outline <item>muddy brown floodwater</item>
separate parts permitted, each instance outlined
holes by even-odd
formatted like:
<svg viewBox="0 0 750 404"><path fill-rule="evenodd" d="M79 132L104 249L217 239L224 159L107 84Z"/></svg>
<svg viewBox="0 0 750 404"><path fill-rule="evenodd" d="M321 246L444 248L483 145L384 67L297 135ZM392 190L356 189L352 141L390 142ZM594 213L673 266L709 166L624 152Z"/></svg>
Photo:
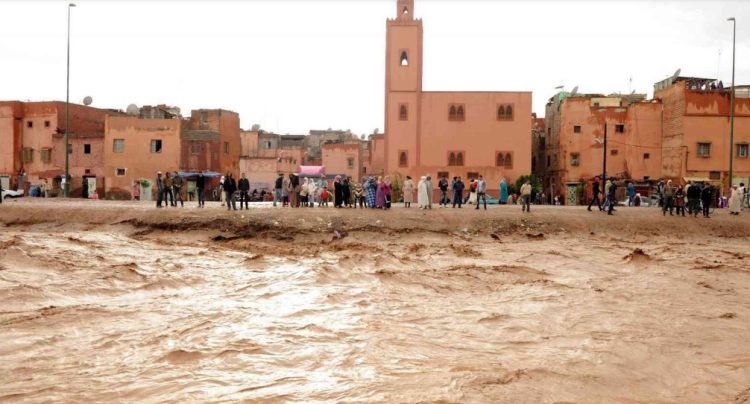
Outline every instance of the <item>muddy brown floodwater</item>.
<svg viewBox="0 0 750 404"><path fill-rule="evenodd" d="M583 209L544 207L524 217L513 207L495 207L487 212L439 210L432 212L398 209L391 212L257 209L234 216L219 209L158 211L141 204L26 202L0 207L0 334L0 402L232 402L451 402L470 403L661 402L750 403L750 219L716 215L714 219L664 218L654 210L623 209L615 219L587 213Z"/></svg>

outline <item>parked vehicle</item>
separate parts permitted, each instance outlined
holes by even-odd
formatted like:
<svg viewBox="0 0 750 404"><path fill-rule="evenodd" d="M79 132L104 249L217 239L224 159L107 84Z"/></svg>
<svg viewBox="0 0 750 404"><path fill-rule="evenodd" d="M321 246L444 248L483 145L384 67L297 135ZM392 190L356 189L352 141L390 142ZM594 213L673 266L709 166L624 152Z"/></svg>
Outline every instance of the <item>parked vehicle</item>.
<svg viewBox="0 0 750 404"><path fill-rule="evenodd" d="M3 190L2 193L2 197L3 199L14 198L23 197L24 195L24 190Z"/></svg>

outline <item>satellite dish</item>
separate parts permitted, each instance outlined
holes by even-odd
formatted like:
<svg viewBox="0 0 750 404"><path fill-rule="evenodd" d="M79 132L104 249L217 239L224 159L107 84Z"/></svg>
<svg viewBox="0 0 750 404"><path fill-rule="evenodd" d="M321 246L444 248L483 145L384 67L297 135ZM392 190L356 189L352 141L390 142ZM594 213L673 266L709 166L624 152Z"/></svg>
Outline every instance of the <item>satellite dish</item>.
<svg viewBox="0 0 750 404"><path fill-rule="evenodd" d="M91 96L85 96L83 100L83 104L87 106L91 104L93 100Z"/></svg>
<svg viewBox="0 0 750 404"><path fill-rule="evenodd" d="M260 126L259 124L254 124L253 126L252 124L251 131L259 131L261 127Z"/></svg>
<svg viewBox="0 0 750 404"><path fill-rule="evenodd" d="M129 115L135 116L138 115L139 111L138 107L134 104L129 104L126 109L126 113Z"/></svg>
<svg viewBox="0 0 750 404"><path fill-rule="evenodd" d="M671 79L674 80L678 78L681 72L681 69L678 68L672 76Z"/></svg>
<svg viewBox="0 0 750 404"><path fill-rule="evenodd" d="M571 92L571 96L576 95L577 95L578 91L578 86L575 86Z"/></svg>

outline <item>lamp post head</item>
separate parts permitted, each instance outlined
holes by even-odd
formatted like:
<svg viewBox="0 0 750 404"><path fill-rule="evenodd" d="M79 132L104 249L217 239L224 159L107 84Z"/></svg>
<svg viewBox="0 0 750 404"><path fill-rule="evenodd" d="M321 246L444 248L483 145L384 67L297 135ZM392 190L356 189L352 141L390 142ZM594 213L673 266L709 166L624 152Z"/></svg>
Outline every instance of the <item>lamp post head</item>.
<svg viewBox="0 0 750 404"><path fill-rule="evenodd" d="M69 3L68 7L70 8L71 7L76 7L76 4L74 3Z"/></svg>
<svg viewBox="0 0 750 404"><path fill-rule="evenodd" d="M731 21L736 22L735 18L733 17L731 17L727 19L727 21Z"/></svg>

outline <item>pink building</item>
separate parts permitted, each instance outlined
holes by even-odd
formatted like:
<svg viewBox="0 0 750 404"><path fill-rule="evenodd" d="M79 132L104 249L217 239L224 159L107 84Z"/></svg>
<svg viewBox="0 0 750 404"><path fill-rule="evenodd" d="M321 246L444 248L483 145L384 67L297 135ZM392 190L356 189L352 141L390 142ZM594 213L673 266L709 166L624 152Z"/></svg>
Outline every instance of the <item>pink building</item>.
<svg viewBox="0 0 750 404"><path fill-rule="evenodd" d="M359 182L364 173L363 168L363 163L365 144L363 141L355 141L344 143L327 143L322 146L322 164L325 168L328 175L340 175L350 177Z"/></svg>
<svg viewBox="0 0 750 404"><path fill-rule="evenodd" d="M384 169L385 173L402 177L410 174L414 179L424 175L472 178L481 174L487 179L489 190L497 190L501 177L513 182L519 175L531 174L531 92L464 92L422 91L422 56L423 34L422 20L414 18L414 0L397 0L397 18L387 20Z"/></svg>

